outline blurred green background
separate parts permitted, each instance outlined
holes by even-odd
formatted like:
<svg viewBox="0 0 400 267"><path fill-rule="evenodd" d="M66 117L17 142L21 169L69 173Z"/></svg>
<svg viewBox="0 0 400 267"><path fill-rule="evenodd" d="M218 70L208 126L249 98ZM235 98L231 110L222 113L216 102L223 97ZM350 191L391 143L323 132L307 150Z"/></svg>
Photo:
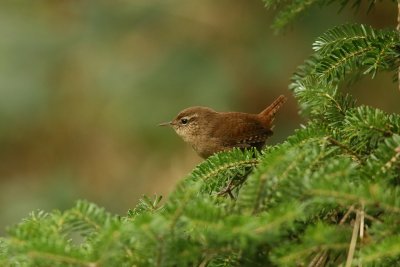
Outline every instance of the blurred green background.
<svg viewBox="0 0 400 267"><path fill-rule="evenodd" d="M75 199L87 199L105 207L110 211L123 214L135 205L142 194L168 194L176 184L202 160L169 129L156 127L158 123L172 119L181 109L194 105L209 106L220 111L259 112L281 93L289 96L289 101L277 116L274 137L270 140L271 144L282 141L302 122L297 113L296 103L287 88L291 75L312 51L311 44L318 35L335 25L351 22L362 22L378 27L394 27L396 20L396 5L389 1L378 3L377 8L367 15L365 6L358 12L348 9L338 14L339 6L334 4L328 9L315 8L313 13L304 16L279 35L274 35L270 27L273 13L265 9L261 0L208 0L198 1L176 0L116 0L112 1L90 0L1 0L0 8L0 234L6 226L15 223L34 209L64 209L73 205ZM347 90L356 95L360 103L373 105L390 112L400 112L399 93L389 74L381 74L373 80L366 78Z"/></svg>

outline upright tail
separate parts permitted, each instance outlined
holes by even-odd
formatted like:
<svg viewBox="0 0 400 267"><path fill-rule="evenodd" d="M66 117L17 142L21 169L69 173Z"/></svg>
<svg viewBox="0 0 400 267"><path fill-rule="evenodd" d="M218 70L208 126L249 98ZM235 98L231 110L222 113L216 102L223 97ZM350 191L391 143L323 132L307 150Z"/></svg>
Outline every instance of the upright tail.
<svg viewBox="0 0 400 267"><path fill-rule="evenodd" d="M274 117L276 113L282 105L286 102L287 98L283 95L280 95L276 100L265 109L263 111L259 113L259 115L263 120L265 123L271 125L274 119Z"/></svg>

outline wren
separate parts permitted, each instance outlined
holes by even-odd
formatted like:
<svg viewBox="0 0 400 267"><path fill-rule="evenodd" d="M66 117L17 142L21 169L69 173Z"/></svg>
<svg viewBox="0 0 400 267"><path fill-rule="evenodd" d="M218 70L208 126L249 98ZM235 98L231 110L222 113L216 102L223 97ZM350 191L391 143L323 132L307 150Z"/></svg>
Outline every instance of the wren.
<svg viewBox="0 0 400 267"><path fill-rule="evenodd" d="M286 101L286 96L280 95L274 102L258 114L253 114L238 112L217 112L210 108L197 106L188 108L181 111L174 120L165 123L161 123L160 126L171 126L175 131L185 142L189 143L201 158L206 158L217 152L231 149L235 147L242 148L247 148L254 147L260 150L264 146L266 141L273 133L272 128L275 115L278 110Z"/></svg>

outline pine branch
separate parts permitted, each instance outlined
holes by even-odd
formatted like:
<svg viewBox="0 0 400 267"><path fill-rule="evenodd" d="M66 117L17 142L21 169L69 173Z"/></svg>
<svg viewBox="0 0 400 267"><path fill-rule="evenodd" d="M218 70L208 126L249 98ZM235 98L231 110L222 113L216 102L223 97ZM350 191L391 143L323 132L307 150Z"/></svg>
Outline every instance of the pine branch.
<svg viewBox="0 0 400 267"><path fill-rule="evenodd" d="M280 9L277 14L272 25L274 29L278 30L282 29L292 22L298 18L300 14L304 13L316 5L321 6L328 6L336 1L314 0L264 0L266 8L275 9ZM347 6L352 2L349 0L340 0L340 7L339 12L343 10ZM353 9L358 10L361 5L362 1L360 0L354 0L350 7ZM368 4L367 13L369 13L376 4L376 0L368 0ZM396 2L396 0L392 0L392 2Z"/></svg>
<svg viewBox="0 0 400 267"><path fill-rule="evenodd" d="M288 140L288 143L281 145L262 158L262 162L252 175L250 176L241 190L236 204L240 209L251 214L255 214L269 207L279 200L283 197L287 199L292 196L297 197L298 191L302 190L303 186L294 181L298 176L313 170L324 160L324 158L333 153L337 149L326 148L327 140L323 138L320 139L321 132L318 132L318 137L313 134L317 133L308 129L303 131L298 131L295 136ZM298 172L301 168L302 173ZM296 186L296 190L292 189ZM281 188L287 188L282 190Z"/></svg>
<svg viewBox="0 0 400 267"><path fill-rule="evenodd" d="M342 134L344 139L348 141L345 142L352 147L354 151L358 152L369 153L376 148L379 143L385 138L390 137L394 134L400 134L400 117L396 115L389 116L382 111L377 109L373 109L369 107L362 106L348 112L344 119Z"/></svg>
<svg viewBox="0 0 400 267"><path fill-rule="evenodd" d="M80 249L69 240L66 239L61 228L59 223L62 216L57 212L51 214L42 212L31 213L30 217L18 225L10 229L9 233L11 237L7 240L6 244L9 251L9 257L14 258L10 255L17 253L23 256L23 261L30 262L30 266L37 266L54 265L51 263L71 264L78 266L96 266L96 263L91 255ZM44 262L41 264L38 262Z"/></svg>
<svg viewBox="0 0 400 267"><path fill-rule="evenodd" d="M247 176L251 171L259 162L260 153L254 149L244 150L238 149L234 149L230 151L218 153L210 157L205 161L194 169L190 177L195 180L202 180L203 183L201 191L211 194L218 194L226 188L231 181L231 183L235 182L237 189L245 181Z"/></svg>
<svg viewBox="0 0 400 267"><path fill-rule="evenodd" d="M156 193L153 197L154 198L147 197L145 194L139 201L139 202L134 209L128 211L128 218L133 219L138 215L140 214L147 213L151 213L162 212L163 208L163 205L161 205L162 195L158 196Z"/></svg>
<svg viewBox="0 0 400 267"><path fill-rule="evenodd" d="M361 25L354 24L352 25L348 25L336 27L327 31L321 36L317 38L313 45L313 50L322 54L327 54L341 47L345 44L354 43L352 42L367 40L372 37L376 36L375 32L372 27Z"/></svg>
<svg viewBox="0 0 400 267"><path fill-rule="evenodd" d="M310 189L309 193L313 196L323 198L329 198L334 199L343 206L350 205L354 203L359 203L363 202L367 205L373 206L378 205L383 209L391 213L400 213L400 199L397 195L399 190L398 189L392 190L394 189L380 187L377 185L365 185L354 188L354 185L350 184L338 184L333 188L327 189L321 184L319 185L319 189L317 185ZM392 196L397 196L393 199L388 199L385 195L386 193Z"/></svg>
<svg viewBox="0 0 400 267"><path fill-rule="evenodd" d="M398 35L392 31L376 31L369 27L362 25L343 25L327 32L314 43L314 48L322 57L319 63L316 67L316 75L327 80L343 80L346 74L351 69L367 67L363 74L373 73L373 78L378 70L390 70L394 69L396 58L396 47L399 42Z"/></svg>
<svg viewBox="0 0 400 267"><path fill-rule="evenodd" d="M347 249L350 229L347 227L341 227L319 223L313 226L309 226L303 234L299 243L294 245L289 243L273 250L273 256L274 262L281 266L296 266L310 264L307 266L319 266L312 260L315 259L312 255L320 255L318 251L338 251L343 252Z"/></svg>
<svg viewBox="0 0 400 267"><path fill-rule="evenodd" d="M365 264L376 264L382 266L386 265L387 266L395 266L395 264L398 264L400 256L400 236L396 235L397 236L392 236L385 239L380 242L370 244L363 248L358 259L357 258L356 262L361 262ZM391 258L395 260L392 264L388 263Z"/></svg>
<svg viewBox="0 0 400 267"><path fill-rule="evenodd" d="M385 30L375 30L370 27L362 25L343 25L328 31L314 42L315 52L295 74L292 79L292 83L290 87L301 101L303 111L307 111L310 107L304 105L302 99L306 99L309 101L313 99L312 94L316 87L317 90L335 92L338 84L345 79L348 74L360 71L363 75L371 74L374 78L378 71L393 71L398 69L398 44L400 40L399 34L395 31ZM315 113L319 113L318 109Z"/></svg>
<svg viewBox="0 0 400 267"><path fill-rule="evenodd" d="M317 4L321 5L327 2L324 0L294 0L289 3L285 5L282 9L277 15L274 20L272 27L277 30L284 28L288 24L295 19L306 10ZM264 0L266 7L277 7L280 3L280 1L272 0Z"/></svg>

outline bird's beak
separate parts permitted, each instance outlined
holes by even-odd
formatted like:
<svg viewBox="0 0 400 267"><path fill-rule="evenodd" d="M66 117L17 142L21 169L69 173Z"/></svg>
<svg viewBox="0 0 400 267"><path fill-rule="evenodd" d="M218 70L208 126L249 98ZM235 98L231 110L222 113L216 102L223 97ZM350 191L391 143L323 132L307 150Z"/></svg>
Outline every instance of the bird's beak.
<svg viewBox="0 0 400 267"><path fill-rule="evenodd" d="M172 121L168 122L161 123L157 126L168 126L172 125Z"/></svg>

